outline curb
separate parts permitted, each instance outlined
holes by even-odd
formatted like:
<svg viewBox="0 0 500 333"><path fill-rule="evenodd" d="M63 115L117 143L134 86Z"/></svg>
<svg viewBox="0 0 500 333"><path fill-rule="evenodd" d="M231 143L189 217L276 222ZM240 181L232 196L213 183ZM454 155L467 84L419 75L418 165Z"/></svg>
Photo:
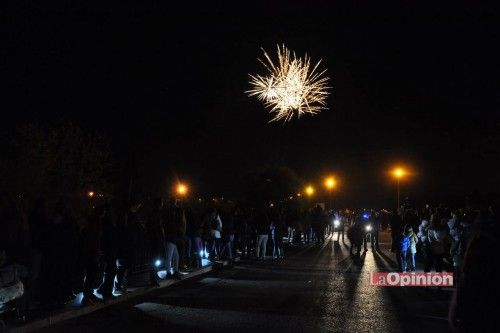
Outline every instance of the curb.
<svg viewBox="0 0 500 333"><path fill-rule="evenodd" d="M8 328L6 332L14 333L29 332L53 325L60 322L78 317L95 312L107 307L129 300L136 297L145 295L152 292L180 283L183 281L191 279L210 272L213 270L213 266L208 266L188 274L179 280L167 280L159 281L161 287L141 287L133 291L106 302L90 306L71 309L58 313L52 314L44 318L16 327ZM221 266L227 266L227 263L223 262Z"/></svg>

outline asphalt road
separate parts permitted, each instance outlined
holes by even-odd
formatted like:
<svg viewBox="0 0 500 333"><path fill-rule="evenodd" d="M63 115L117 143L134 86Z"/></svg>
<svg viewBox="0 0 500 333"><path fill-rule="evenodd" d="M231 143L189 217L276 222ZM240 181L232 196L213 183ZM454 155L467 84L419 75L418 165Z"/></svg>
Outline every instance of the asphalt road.
<svg viewBox="0 0 500 333"><path fill-rule="evenodd" d="M329 238L325 245L300 247L291 249L286 259L281 261L241 262L233 268L211 273L196 280L185 282L105 309L46 328L42 332L153 332L328 332L447 332L446 313L450 292L414 287L369 287L368 273L372 271L388 271L395 270L394 258L387 249L389 244L382 244L382 253L375 253L370 250L358 260L349 257L348 245L335 243Z"/></svg>

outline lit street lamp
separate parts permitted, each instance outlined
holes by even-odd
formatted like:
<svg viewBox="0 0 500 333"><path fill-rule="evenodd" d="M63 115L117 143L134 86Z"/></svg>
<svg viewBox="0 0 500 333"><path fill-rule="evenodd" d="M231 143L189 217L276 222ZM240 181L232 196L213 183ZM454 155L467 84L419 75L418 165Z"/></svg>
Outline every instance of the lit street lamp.
<svg viewBox="0 0 500 333"><path fill-rule="evenodd" d="M392 174L396 179L397 181L397 208L399 211L400 205L400 180L407 175L407 171L404 169L400 167L397 167L393 169Z"/></svg>
<svg viewBox="0 0 500 333"><path fill-rule="evenodd" d="M329 204L331 210L333 208L332 199L332 192L333 190L336 186L336 179L332 176L328 176L330 177L325 178L324 183L325 186L328 191L329 195Z"/></svg>
<svg viewBox="0 0 500 333"><path fill-rule="evenodd" d="M183 197L187 195L188 191L188 186L182 183L178 183L176 187L176 192L179 196Z"/></svg>
<svg viewBox="0 0 500 333"><path fill-rule="evenodd" d="M315 190L313 186L312 185L308 185L305 189L305 192L306 194L309 198L313 196L315 192Z"/></svg>

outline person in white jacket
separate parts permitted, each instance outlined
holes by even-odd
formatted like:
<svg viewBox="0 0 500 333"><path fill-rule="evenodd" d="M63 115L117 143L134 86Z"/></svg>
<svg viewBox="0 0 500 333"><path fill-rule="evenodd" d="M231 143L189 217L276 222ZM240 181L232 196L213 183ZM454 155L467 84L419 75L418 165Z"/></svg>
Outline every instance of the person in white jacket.
<svg viewBox="0 0 500 333"><path fill-rule="evenodd" d="M211 241L210 250L212 258L219 259L221 250L222 227L222 221L219 213L214 209L211 214L210 221L210 237Z"/></svg>

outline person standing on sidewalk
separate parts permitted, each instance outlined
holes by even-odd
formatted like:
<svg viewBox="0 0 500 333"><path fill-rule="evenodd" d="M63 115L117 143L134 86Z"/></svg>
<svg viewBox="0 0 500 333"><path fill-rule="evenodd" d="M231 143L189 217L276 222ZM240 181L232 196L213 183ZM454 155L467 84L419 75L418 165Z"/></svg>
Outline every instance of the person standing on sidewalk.
<svg viewBox="0 0 500 333"><path fill-rule="evenodd" d="M106 214L105 206L95 207L91 216L87 219L87 224L84 228L83 233L82 260L85 271L85 277L83 287L83 297L81 303L82 306L93 305L101 301L94 295L94 289L98 272L100 251L100 244L102 229L102 221Z"/></svg>
<svg viewBox="0 0 500 333"><path fill-rule="evenodd" d="M184 203L179 199L175 199L174 204L176 206L178 219L178 233L177 246L179 254L179 265L183 270L187 269L186 242L187 221L186 219Z"/></svg>
<svg viewBox="0 0 500 333"><path fill-rule="evenodd" d="M381 216L379 212L372 212L373 220L372 218L373 223L373 227L372 238L371 242L372 250L380 251L379 242L379 234L381 226Z"/></svg>
<svg viewBox="0 0 500 333"><path fill-rule="evenodd" d="M415 234L411 225L405 225L405 230L402 237L401 250L401 268L403 273L408 271L415 272L416 268L415 263L416 245L418 241L416 234ZM407 262L408 256L409 253L410 261L408 266Z"/></svg>
<svg viewBox="0 0 500 333"><path fill-rule="evenodd" d="M188 265L193 267L202 268L202 263L201 261L202 257L202 251L204 250L202 244L202 236L203 228L201 220L198 214L190 207L186 207L185 213L186 219L187 251Z"/></svg>
<svg viewBox="0 0 500 333"><path fill-rule="evenodd" d="M299 221L299 211L298 207L292 206L289 210L286 216L287 234L287 241L289 245L296 245L295 240L295 235L296 231L295 228Z"/></svg>
<svg viewBox="0 0 500 333"><path fill-rule="evenodd" d="M106 213L103 219L102 228L102 238L101 243L103 252L104 268L104 278L97 292L101 294L104 300L113 299L113 290L114 282L117 270L116 262L118 257L118 249L119 243L118 232L116 224L116 216L112 205L107 205L106 209Z"/></svg>
<svg viewBox="0 0 500 333"><path fill-rule="evenodd" d="M344 233L347 217L345 216L340 212L335 212L330 219L332 224L331 231L332 237L334 237L335 230L337 230L337 242L339 242L341 237L342 239L342 243L345 244Z"/></svg>
<svg viewBox="0 0 500 333"><path fill-rule="evenodd" d="M235 207L232 211L225 219L224 229L222 233L222 237L224 246L224 252L225 252L230 264L234 263L233 262L233 245L235 237L235 228L236 220L239 220L241 213L238 207Z"/></svg>
<svg viewBox="0 0 500 333"><path fill-rule="evenodd" d="M152 209L147 219L146 230L148 240L149 256L151 261L150 280L150 285L159 287L159 282L158 271L165 256L166 250L164 224L163 219L164 210L163 199L159 197L154 200Z"/></svg>
<svg viewBox="0 0 500 333"><path fill-rule="evenodd" d="M276 235L276 231L277 227L276 224L275 219L272 219L270 225L270 233L269 233L272 245L273 259L277 259L279 256L279 250L278 243Z"/></svg>
<svg viewBox="0 0 500 333"><path fill-rule="evenodd" d="M311 225L315 235L316 235L316 240L317 244L323 244L325 240L325 217L323 209L320 205L316 205L313 210L311 216Z"/></svg>
<svg viewBox="0 0 500 333"><path fill-rule="evenodd" d="M350 242L350 255L353 255L353 251L356 246L356 257L360 257L362 242L363 244L363 231L361 230L362 226L362 223L358 217L356 217L353 223L348 230L347 235L348 238Z"/></svg>
<svg viewBox="0 0 500 333"><path fill-rule="evenodd" d="M220 260L221 246L222 230L223 226L222 224L222 220L219 213L217 209L214 208L211 212L210 215L209 225L210 229L210 257L214 260Z"/></svg>
<svg viewBox="0 0 500 333"><path fill-rule="evenodd" d="M256 220L256 229L257 237L255 251L256 249L256 259L265 259L267 247L267 243L269 238L270 226L269 219L263 207L257 212L255 216Z"/></svg>
<svg viewBox="0 0 500 333"><path fill-rule="evenodd" d="M244 258L250 258L252 246L254 239L253 232L254 234L254 228L252 227L253 223L249 212L245 211L243 215L239 221L236 225L239 241L239 245L241 253Z"/></svg>
<svg viewBox="0 0 500 333"><path fill-rule="evenodd" d="M445 255L446 251L444 242L446 237L447 233L446 227L442 225L439 216L434 215L431 219L430 225L428 231L428 237L430 252L430 262L435 268L436 272L442 272L443 266L443 259ZM425 269L426 272L430 272L431 267L427 266Z"/></svg>
<svg viewBox="0 0 500 333"><path fill-rule="evenodd" d="M281 206L278 212L277 218L276 220L275 239L277 243L278 254L278 258L284 258L284 249L283 238L286 231L286 223L287 215L288 215L284 207L282 206Z"/></svg>
<svg viewBox="0 0 500 333"><path fill-rule="evenodd" d="M410 246L409 250L410 254L410 270L413 272L417 271L416 270L416 264L415 257L417 252L417 248L418 238L415 233L412 226L408 226L406 232L410 240Z"/></svg>
<svg viewBox="0 0 500 333"><path fill-rule="evenodd" d="M403 273L407 271L407 255L410 245L410 240L408 234L405 232L403 232L400 238L400 242L399 255L400 253L399 268L400 272L404 272Z"/></svg>
<svg viewBox="0 0 500 333"><path fill-rule="evenodd" d="M130 270L133 260L135 250L137 246L136 230L137 222L137 211L138 207L130 204L125 201L121 208L121 211L117 220L118 241L118 263L115 284L115 291L122 293L124 293L126 288L124 284L129 270Z"/></svg>
<svg viewBox="0 0 500 333"><path fill-rule="evenodd" d="M183 209L179 205L178 201L174 199L165 212L165 216L163 222L164 226L166 249L166 277L180 278L179 269L179 252L177 244L181 235L185 235L185 217Z"/></svg>

